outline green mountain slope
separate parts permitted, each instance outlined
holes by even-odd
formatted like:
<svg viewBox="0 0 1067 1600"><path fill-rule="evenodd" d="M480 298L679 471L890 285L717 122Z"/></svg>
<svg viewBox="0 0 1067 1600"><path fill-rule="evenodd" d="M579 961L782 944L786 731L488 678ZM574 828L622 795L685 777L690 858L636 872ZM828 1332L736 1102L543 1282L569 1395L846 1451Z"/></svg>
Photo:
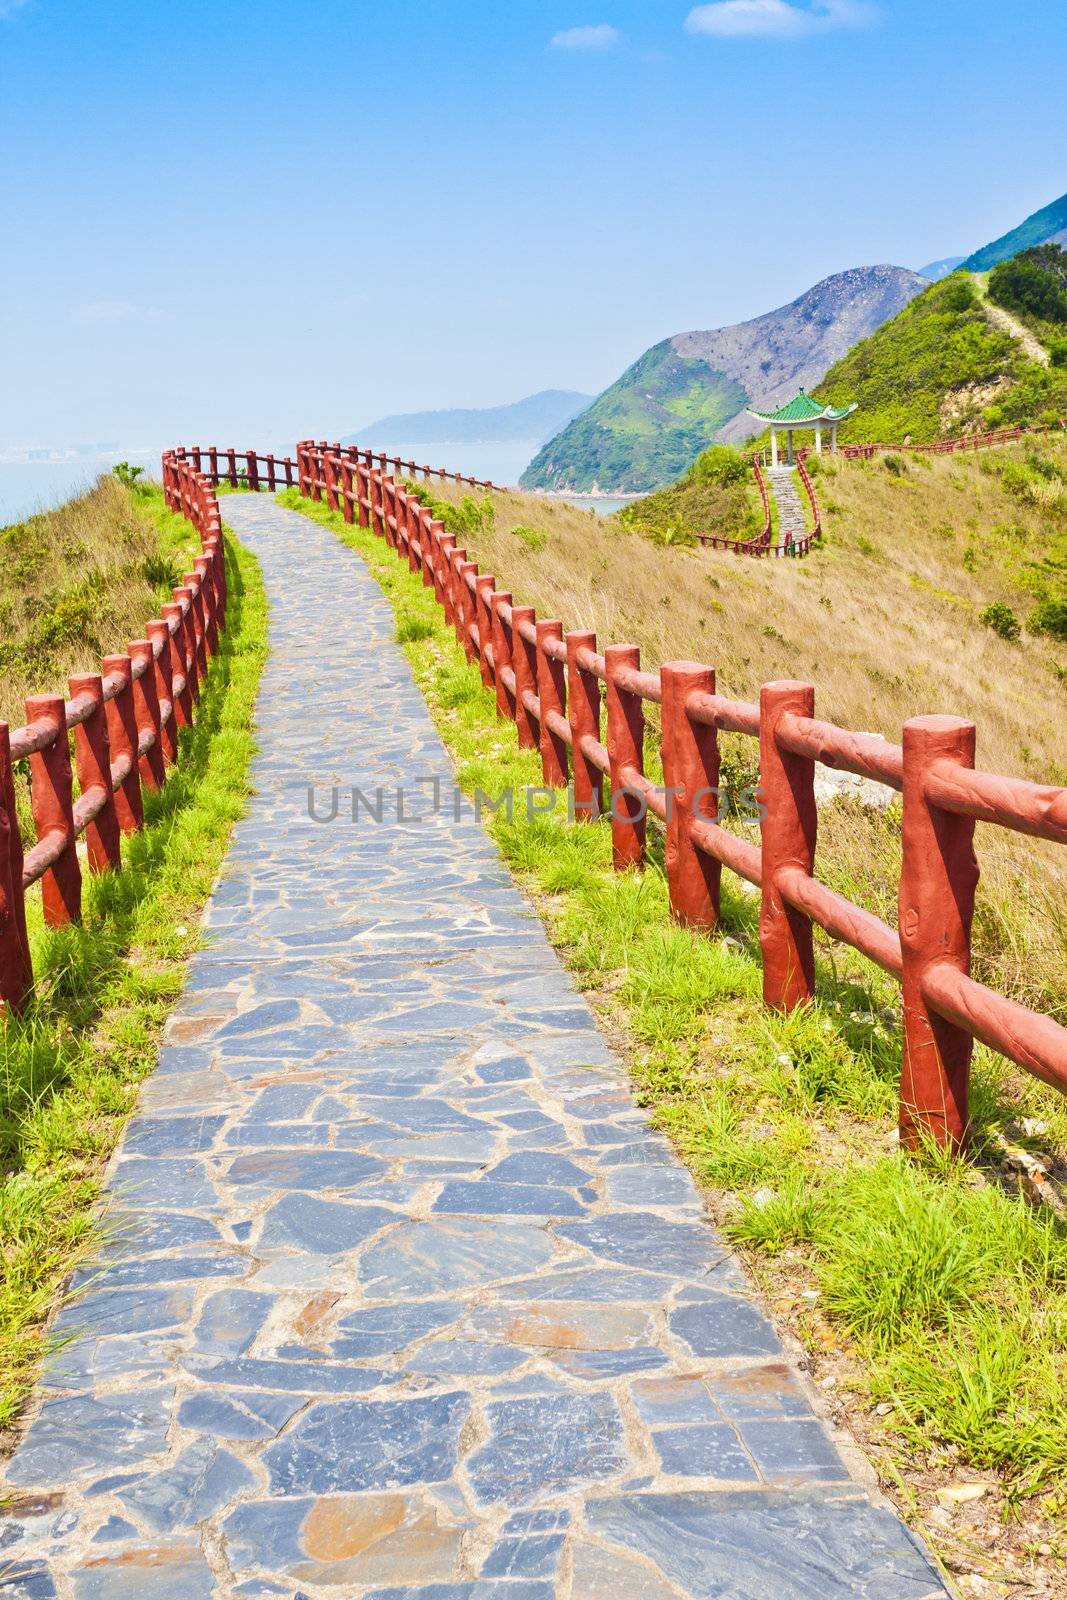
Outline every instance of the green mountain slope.
<svg viewBox="0 0 1067 1600"><path fill-rule="evenodd" d="M747 403L747 393L735 379L710 369L704 361L678 356L670 339L653 347L589 408L540 451L521 478L523 487L551 489L566 487L585 493L597 486L623 491L644 492L679 477L714 437L717 431Z"/></svg>
<svg viewBox="0 0 1067 1600"><path fill-rule="evenodd" d="M963 262L964 269L973 272L986 271L1032 246L1048 242L1067 243L1067 225L1067 194L1028 217L1024 222L1000 238L976 251Z"/></svg>
<svg viewBox="0 0 1067 1600"><path fill-rule="evenodd" d="M841 442L862 441L927 443L958 433L970 426L1018 426L1033 422L1052 421L1067 411L1067 368L1047 368L1030 359L1017 340L987 319L972 277L959 272L927 289L898 315L852 349L827 375L816 391L818 399L837 404L858 402L859 409L840 429Z"/></svg>

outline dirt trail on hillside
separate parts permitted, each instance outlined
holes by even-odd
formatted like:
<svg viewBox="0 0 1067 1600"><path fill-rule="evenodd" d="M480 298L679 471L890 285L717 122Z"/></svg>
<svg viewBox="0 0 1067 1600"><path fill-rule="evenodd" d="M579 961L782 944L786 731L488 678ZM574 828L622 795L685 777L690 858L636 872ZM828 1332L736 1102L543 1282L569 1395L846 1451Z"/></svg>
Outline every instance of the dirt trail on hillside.
<svg viewBox="0 0 1067 1600"><path fill-rule="evenodd" d="M1005 309L987 300L983 300L982 305L986 316L990 322L1020 342L1029 357L1047 368L1050 363L1049 353L1025 325Z"/></svg>

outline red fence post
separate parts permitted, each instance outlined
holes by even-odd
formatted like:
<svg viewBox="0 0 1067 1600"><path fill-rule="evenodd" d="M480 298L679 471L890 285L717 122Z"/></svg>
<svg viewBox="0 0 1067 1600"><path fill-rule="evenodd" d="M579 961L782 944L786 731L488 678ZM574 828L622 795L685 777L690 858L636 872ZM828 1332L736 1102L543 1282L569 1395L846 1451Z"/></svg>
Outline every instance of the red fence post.
<svg viewBox="0 0 1067 1600"><path fill-rule="evenodd" d="M345 523L351 525L354 520L353 491L353 469L350 460L342 457L341 464L341 507Z"/></svg>
<svg viewBox="0 0 1067 1600"><path fill-rule="evenodd" d="M814 715L814 687L803 683L785 680L762 685L760 705L760 736L762 889L760 920L764 1001L771 1008L787 1011L813 998L815 981L812 924L808 918L785 903L777 887L776 876L783 867L798 867L809 875L813 874L817 825L817 810L814 795L814 761L782 749L777 738L778 722L787 711L807 718Z"/></svg>
<svg viewBox="0 0 1067 1600"><path fill-rule="evenodd" d="M146 625L146 631L153 646L155 683L157 702L160 707L160 746L165 765L175 761L177 752L176 737L176 719L173 705L172 662L169 629L165 619L151 619Z"/></svg>
<svg viewBox="0 0 1067 1600"><path fill-rule="evenodd" d="M445 532L443 523L435 520L431 525L435 556L434 575L435 598L442 608L446 623L452 624L454 620L452 602L451 559L455 544L455 535Z"/></svg>
<svg viewBox="0 0 1067 1600"><path fill-rule="evenodd" d="M644 765L643 755L645 720L642 696L622 686L619 675L624 669L640 670L640 652L638 646L615 644L605 647L607 730L611 793L610 808L614 868L617 872L641 866L644 861L647 824L647 803L643 795L627 783L627 768L643 775Z"/></svg>
<svg viewBox="0 0 1067 1600"><path fill-rule="evenodd" d="M129 768L115 791L115 805L120 829L124 833L139 831L143 826L143 810L137 752L137 732L132 693L132 664L129 655L117 654L103 658L103 677L120 680L117 691L107 705L107 724L113 764L124 763Z"/></svg>
<svg viewBox="0 0 1067 1600"><path fill-rule="evenodd" d="M436 571L438 556L434 531L435 526L431 511L420 504L417 514L418 520L419 559L424 587L436 589Z"/></svg>
<svg viewBox="0 0 1067 1600"><path fill-rule="evenodd" d="M208 659L216 653L218 648L218 631L215 614L215 593L213 561L206 553L194 559L194 575L198 584L198 603L201 620L203 639L202 657L205 674Z"/></svg>
<svg viewBox="0 0 1067 1600"><path fill-rule="evenodd" d="M147 640L131 641L128 648L132 663L136 666L143 663L143 672L139 678L134 679L132 687L134 714L139 743L151 736L151 744L140 759L139 769L142 788L154 792L163 787L166 777L161 738L161 721L154 669L155 665L151 642Z"/></svg>
<svg viewBox="0 0 1067 1600"><path fill-rule="evenodd" d="M550 712L565 718L567 702L566 672L564 662L555 658L547 648L550 644L563 644L563 624L557 620L536 622L537 683L541 714L540 733L543 783L548 787L566 787L568 780L568 745L563 735L549 726Z"/></svg>
<svg viewBox="0 0 1067 1600"><path fill-rule="evenodd" d="M370 497L370 478L369 469L357 459L355 470L355 478L357 494L357 502L358 524L361 529L369 528L370 522L367 503Z"/></svg>
<svg viewBox="0 0 1067 1600"><path fill-rule="evenodd" d="M192 705L198 703L200 691L200 679L197 644L197 631L192 588L187 584L173 588L172 595L182 608L182 618L178 638L182 641L183 663L182 670L186 677L188 690Z"/></svg>
<svg viewBox="0 0 1067 1600"><path fill-rule="evenodd" d="M515 720L515 699L513 691L506 686L504 675L506 670L514 671L513 658L513 623L504 621L503 608L511 606L512 595L508 592L497 592L491 596L492 616L492 634L494 658L495 706L497 717L501 719Z"/></svg>
<svg viewBox="0 0 1067 1600"><path fill-rule="evenodd" d="M971 927L979 872L973 846L975 820L936 809L926 798L926 777L932 765L974 767L975 725L951 716L921 716L903 724L903 851L898 920L902 951L904 1040L899 1121L901 1142L911 1149L928 1136L940 1145L962 1146L967 1136L969 1079L973 1036L938 1015L923 999L923 980L929 968L943 963L969 974Z"/></svg>
<svg viewBox="0 0 1067 1600"><path fill-rule="evenodd" d="M458 589L461 635L460 640L468 662L475 662L476 653L471 631L476 615L476 584L479 570L477 562L464 559L457 562Z"/></svg>
<svg viewBox="0 0 1067 1600"><path fill-rule="evenodd" d="M572 735L572 754L575 819L590 823L602 814L603 806L603 785L601 771L582 749L582 740L588 736L599 742L600 732L600 682L596 675L578 663L579 651L586 650L596 654L596 634L590 631L573 631L566 634L569 717Z"/></svg>
<svg viewBox="0 0 1067 1600"><path fill-rule="evenodd" d="M231 487L236 489L239 485L236 452L235 447L229 447L226 452L228 465L228 476Z"/></svg>
<svg viewBox="0 0 1067 1600"><path fill-rule="evenodd" d="M720 916L721 863L695 846L689 825L699 816L715 822L718 814L717 795L720 773L717 729L693 722L686 711L687 697L694 691L715 694L714 670L696 662L674 661L661 667L662 705L662 755L668 810L665 854L671 911L679 924L714 929Z"/></svg>
<svg viewBox="0 0 1067 1600"><path fill-rule="evenodd" d="M255 450L249 450L247 454L247 474L249 486L252 491L258 492L260 487L258 468L258 458Z"/></svg>
<svg viewBox="0 0 1067 1600"><path fill-rule="evenodd" d="M10 749L9 725L0 721L0 1002L6 1008L19 1009L32 987L33 977L25 914L23 881L23 854L19 830Z"/></svg>
<svg viewBox="0 0 1067 1600"><path fill-rule="evenodd" d="M185 574L184 581L189 590L190 598L190 606L189 615L193 624L196 652L198 682L202 684L206 676L207 662L207 623L202 581L202 571L196 571L194 562L194 571Z"/></svg>
<svg viewBox="0 0 1067 1600"><path fill-rule="evenodd" d="M95 819L87 825L84 833L90 870L96 873L121 867L120 833L115 806L111 773L111 755L101 677L97 673L70 677L69 685L72 698L90 697L95 705L89 717L75 729L75 761L78 783L82 796L94 788L102 788L106 796L103 807Z"/></svg>
<svg viewBox="0 0 1067 1600"><path fill-rule="evenodd" d="M453 626L458 644L463 645L463 596L460 569L466 559L466 550L453 544L448 555L449 565L448 573Z"/></svg>
<svg viewBox="0 0 1067 1600"><path fill-rule="evenodd" d="M81 919L81 873L76 848L72 796L73 788L64 700L61 696L39 695L26 701L27 722L48 722L54 730L50 744L30 757L32 811L39 842L59 831L65 835L66 843L59 857L42 878L42 897L45 923L53 927Z"/></svg>
<svg viewBox="0 0 1067 1600"><path fill-rule="evenodd" d="M518 748L523 749L538 749L540 738L540 727L525 700L526 693L537 696L537 658L536 643L526 638L523 632L525 626L536 632L536 616L533 606L512 607L511 642L511 658L516 680L514 714L516 723Z"/></svg>
<svg viewBox="0 0 1067 1600"><path fill-rule="evenodd" d="M183 608L179 602L175 601L161 605L161 616L168 624L172 693L176 725L180 727L190 725L193 719L193 699L185 660L186 648L186 637ZM174 693L174 683L179 676L183 682L179 693ZM172 620L175 624L174 632L169 631Z"/></svg>
<svg viewBox="0 0 1067 1600"><path fill-rule="evenodd" d="M476 578L475 593L475 611L478 640L477 654L482 682L485 687L493 688L495 679L495 665L490 658L490 650L492 642L492 598L495 582L493 575L483 574Z"/></svg>
<svg viewBox="0 0 1067 1600"><path fill-rule="evenodd" d="M323 472L325 481L327 505L330 512L338 511L336 464L335 459L328 450L323 456Z"/></svg>

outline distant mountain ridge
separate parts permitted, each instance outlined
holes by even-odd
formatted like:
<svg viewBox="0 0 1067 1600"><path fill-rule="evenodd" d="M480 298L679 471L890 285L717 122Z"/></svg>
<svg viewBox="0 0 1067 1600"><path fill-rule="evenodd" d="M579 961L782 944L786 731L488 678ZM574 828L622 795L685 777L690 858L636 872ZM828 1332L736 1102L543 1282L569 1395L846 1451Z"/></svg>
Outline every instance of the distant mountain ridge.
<svg viewBox="0 0 1067 1600"><path fill-rule="evenodd" d="M520 480L524 488L646 492L678 478L704 448L716 439L740 441L756 429L745 408L752 402L771 408L792 397L800 386L812 389L852 346L894 316L928 285L926 280L904 268L884 264L850 269L823 280L790 304L744 323L713 330L679 334L653 347L587 409L544 446Z"/></svg>
<svg viewBox="0 0 1067 1600"><path fill-rule="evenodd" d="M986 271L999 264L1010 259L1023 250L1039 244L1052 243L1067 247L1067 193L1033 214L1014 229L968 256L961 265L971 272Z"/></svg>
<svg viewBox="0 0 1067 1600"><path fill-rule="evenodd" d="M446 409L388 416L368 424L345 439L345 443L375 444L403 440L406 447L434 443L502 443L520 441L542 444L592 403L594 397L573 391L546 390L513 403L491 408Z"/></svg>

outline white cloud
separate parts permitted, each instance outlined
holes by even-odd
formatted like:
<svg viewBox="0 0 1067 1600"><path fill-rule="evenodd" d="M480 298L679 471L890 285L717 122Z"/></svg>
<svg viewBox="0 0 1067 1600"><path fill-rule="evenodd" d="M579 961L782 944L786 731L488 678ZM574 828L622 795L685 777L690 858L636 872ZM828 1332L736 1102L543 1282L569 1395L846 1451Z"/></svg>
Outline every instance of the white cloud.
<svg viewBox="0 0 1067 1600"><path fill-rule="evenodd" d="M616 28L608 24L575 27L558 32L551 38L551 48L570 51L606 51L612 49L620 42L621 36Z"/></svg>
<svg viewBox="0 0 1067 1600"><path fill-rule="evenodd" d="M715 0L715 3L697 6L687 18L686 27L689 32L725 38L754 37L780 39L800 38L840 28L859 28L871 25L880 15L877 7L866 0L815 0L811 7L793 4L786 0Z"/></svg>

